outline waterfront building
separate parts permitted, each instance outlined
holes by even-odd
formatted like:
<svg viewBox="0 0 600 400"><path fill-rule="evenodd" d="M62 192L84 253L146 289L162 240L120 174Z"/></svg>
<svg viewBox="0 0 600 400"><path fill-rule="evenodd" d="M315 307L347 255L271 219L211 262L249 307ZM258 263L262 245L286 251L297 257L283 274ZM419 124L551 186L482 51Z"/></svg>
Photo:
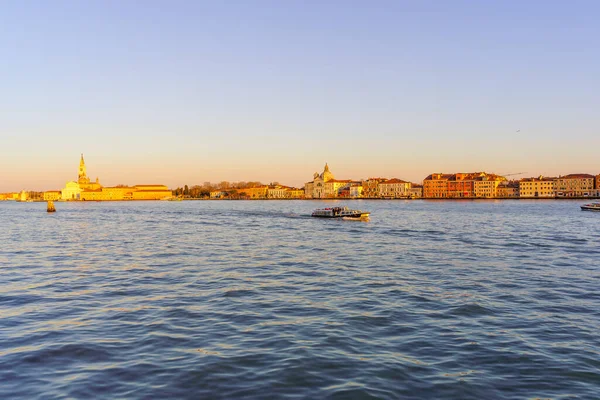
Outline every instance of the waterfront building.
<svg viewBox="0 0 600 400"><path fill-rule="evenodd" d="M305 194L305 192L304 188L298 188L291 187L288 191L289 198L298 199L304 198Z"/></svg>
<svg viewBox="0 0 600 400"><path fill-rule="evenodd" d="M510 182L502 182L498 185L497 190L497 198L519 198L519 183L514 181Z"/></svg>
<svg viewBox="0 0 600 400"><path fill-rule="evenodd" d="M493 174L487 174L483 172L479 176L474 178L473 191L474 197L479 198L493 198L498 197L497 189L501 182L505 182L507 178Z"/></svg>
<svg viewBox="0 0 600 400"><path fill-rule="evenodd" d="M474 189L475 183L475 179L481 177L483 173L455 173L448 181L448 198L471 198L475 196Z"/></svg>
<svg viewBox="0 0 600 400"><path fill-rule="evenodd" d="M379 198L379 184L386 181L386 178L371 178L362 181L361 184L363 189L362 192L362 197L367 198Z"/></svg>
<svg viewBox="0 0 600 400"><path fill-rule="evenodd" d="M553 198L556 194L556 178L539 176L539 177L526 178L519 181L519 197L524 198Z"/></svg>
<svg viewBox="0 0 600 400"><path fill-rule="evenodd" d="M267 198L272 199L281 199L288 198L288 187L280 185L272 185L274 186L269 186L267 190Z"/></svg>
<svg viewBox="0 0 600 400"><path fill-rule="evenodd" d="M313 176L313 181L305 183L305 198L329 198L338 197L338 190L352 181L346 180L336 180L330 170L326 162L323 172L321 174L315 173Z"/></svg>
<svg viewBox="0 0 600 400"><path fill-rule="evenodd" d="M143 185L136 185L133 187L132 196L132 200L160 200L172 196L172 191L168 187L164 185L154 184L145 184Z"/></svg>
<svg viewBox="0 0 600 400"><path fill-rule="evenodd" d="M422 185L412 184L411 182L411 186L409 189L409 196L412 198L422 198L423 196L423 187Z"/></svg>
<svg viewBox="0 0 600 400"><path fill-rule="evenodd" d="M253 187L241 189L237 189L238 194L243 198L254 199L263 199L267 198L267 196L268 186L264 185L262 186Z"/></svg>
<svg viewBox="0 0 600 400"><path fill-rule="evenodd" d="M70 200L68 201L76 200L80 200L80 196L82 191L79 185L76 181L69 181L62 190L61 192L61 196L62 200Z"/></svg>
<svg viewBox="0 0 600 400"><path fill-rule="evenodd" d="M332 179L324 183L324 198L333 198L340 197L340 192L345 188L349 188L352 182L351 180L340 180Z"/></svg>
<svg viewBox="0 0 600 400"><path fill-rule="evenodd" d="M362 184L358 182L355 182L350 185L349 190L349 197L352 198L359 198L363 197L363 188Z"/></svg>
<svg viewBox="0 0 600 400"><path fill-rule="evenodd" d="M450 174L434 173L424 179L423 184L423 198L448 198L448 183L450 179L453 175Z"/></svg>
<svg viewBox="0 0 600 400"><path fill-rule="evenodd" d="M379 184L379 197L388 198L404 198L409 197L409 191L412 183L395 178L393 178L380 183Z"/></svg>
<svg viewBox="0 0 600 400"><path fill-rule="evenodd" d="M286 186L282 185L270 185L267 190L267 198L272 199L281 199L300 198L304 197L304 190ZM244 189L239 189L242 191Z"/></svg>
<svg viewBox="0 0 600 400"><path fill-rule="evenodd" d="M43 195L43 200L46 201L53 201L60 200L62 195L61 191L45 191Z"/></svg>
<svg viewBox="0 0 600 400"><path fill-rule="evenodd" d="M581 174L572 174L561 176L556 179L556 197L585 197L594 196L595 177L592 175L579 173Z"/></svg>

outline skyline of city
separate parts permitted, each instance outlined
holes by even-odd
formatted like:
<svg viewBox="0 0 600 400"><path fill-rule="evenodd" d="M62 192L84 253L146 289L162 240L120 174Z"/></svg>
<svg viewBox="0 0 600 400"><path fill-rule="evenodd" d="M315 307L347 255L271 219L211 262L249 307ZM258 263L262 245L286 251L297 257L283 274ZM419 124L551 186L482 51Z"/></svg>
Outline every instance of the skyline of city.
<svg viewBox="0 0 600 400"><path fill-rule="evenodd" d="M95 161L92 174L111 184L155 181L174 187L195 182L233 180L281 181L298 187L325 161L336 166L337 174L358 179L373 176L397 176L416 182L434 171L490 171L501 175L520 172L548 176L597 170L599 92L596 75L600 65L600 28L595 20L600 4L589 0L571 3L532 1L476 4L468 1L411 3L383 1L377 6L333 0L319 3L260 1L228 4L184 1L171 4L149 1L142 8L133 3L56 1L52 3L8 2L0 6L0 70L5 77L0 91L1 191L20 190L23 185L51 191L72 175L71 155L83 152Z"/></svg>
<svg viewBox="0 0 600 400"><path fill-rule="evenodd" d="M297 188L304 188L307 183L312 183L307 179L297 185L292 183L275 179L258 180L258 179L219 179L215 180L202 180L191 182L187 182L176 186L164 185L172 190L186 186L190 187L203 185L210 183L216 186L223 182L235 183L250 182L258 182L269 185L275 183ZM379 174L367 176L362 175L359 177L338 175L339 179L351 181L363 181L369 179L401 179L407 182L418 185L422 185L425 179L429 178L434 174L446 175L450 174L472 174L475 172L441 170L443 171L432 171L426 176L420 179L408 179L401 174L385 175ZM92 174L88 177L86 173L87 169L84 163L84 155L82 152L79 167L79 172L78 179L67 180L63 179L61 184L49 189L44 189L28 187L24 187L14 190L3 190L0 186L0 193L14 193L25 191L43 192L56 190L64 186L65 182L69 185L69 182L78 181L81 183L82 175L85 181L82 183L94 185L93 181L95 180L95 185L99 185L99 177L101 174ZM554 175L534 174L530 174L526 172L518 172L506 174L497 174L481 168L478 173L482 173L499 176L510 181L517 181L540 177L551 178L552 179L572 174L589 174L600 177L599 171L572 171L565 173L561 173ZM139 186L120 180L119 183L110 183L107 187L116 187L121 186L130 187ZM144 180L146 185L157 186L157 181L151 180ZM319 175L319 172L314 172L313 179ZM329 171L327 162L324 170ZM89 187L93 189L96 187Z"/></svg>

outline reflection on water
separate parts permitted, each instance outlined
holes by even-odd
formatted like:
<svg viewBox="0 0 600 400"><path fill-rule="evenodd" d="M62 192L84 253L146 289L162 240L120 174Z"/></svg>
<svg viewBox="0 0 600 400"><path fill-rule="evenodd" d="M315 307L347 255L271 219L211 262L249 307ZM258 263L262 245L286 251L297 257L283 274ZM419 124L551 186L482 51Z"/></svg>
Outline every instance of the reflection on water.
<svg viewBox="0 0 600 400"><path fill-rule="evenodd" d="M57 213L47 214L43 203L0 203L0 398L283 398L518 398L596 398L600 390L600 294L600 222L598 214L579 212L579 202L493 201L364 201L346 202L350 207L372 211L370 222L310 219L310 211L335 202L297 201L204 201L196 202L92 203L56 203Z"/></svg>

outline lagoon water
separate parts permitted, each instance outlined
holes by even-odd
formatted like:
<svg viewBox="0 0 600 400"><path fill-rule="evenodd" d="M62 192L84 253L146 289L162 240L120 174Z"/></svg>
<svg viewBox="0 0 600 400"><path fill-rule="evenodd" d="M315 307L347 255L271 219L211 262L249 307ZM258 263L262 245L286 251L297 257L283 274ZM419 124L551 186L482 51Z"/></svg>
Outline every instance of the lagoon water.
<svg viewBox="0 0 600 400"><path fill-rule="evenodd" d="M104 398L319 399L469 399L600 398L600 213L580 212L578 201L358 201L336 202L300 201L194 201L186 202L55 203L58 212L47 215L44 203L0 202L0 399ZM336 204L372 211L370 222L313 219L308 216L313 208Z"/></svg>

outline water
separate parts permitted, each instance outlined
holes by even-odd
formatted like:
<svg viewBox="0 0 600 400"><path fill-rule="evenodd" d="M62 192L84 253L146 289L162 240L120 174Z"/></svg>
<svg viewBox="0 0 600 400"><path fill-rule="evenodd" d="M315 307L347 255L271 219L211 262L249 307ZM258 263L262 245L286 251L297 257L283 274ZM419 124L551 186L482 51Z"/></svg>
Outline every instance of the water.
<svg viewBox="0 0 600 400"><path fill-rule="evenodd" d="M343 202L287 201L198 201L186 202L56 203L57 213L47 215L44 203L0 203L0 399L68 398L250 398L327 399L346 398L429 399L600 398L600 213L581 212L577 201L353 201ZM309 211L325 204L347 205L372 211L371 222L312 219Z"/></svg>

